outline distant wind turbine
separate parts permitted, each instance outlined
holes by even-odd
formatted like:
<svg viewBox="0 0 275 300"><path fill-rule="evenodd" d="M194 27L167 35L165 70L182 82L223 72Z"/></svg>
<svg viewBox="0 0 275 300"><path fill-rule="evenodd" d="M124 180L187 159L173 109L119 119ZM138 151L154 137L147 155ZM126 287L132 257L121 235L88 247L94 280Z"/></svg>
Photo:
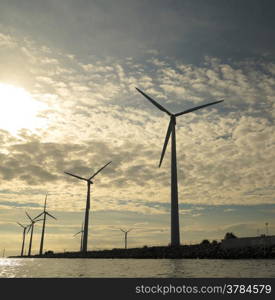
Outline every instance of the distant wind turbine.
<svg viewBox="0 0 275 300"><path fill-rule="evenodd" d="M42 255L43 253L44 236L45 232L46 217L47 215L52 218L56 220L58 220L55 217L48 212L47 213L46 209L47 195L49 194L46 194L44 204L44 208L43 212L39 214L39 215L34 218L34 220L38 218L43 215L43 223L41 236L40 247L39 255Z"/></svg>
<svg viewBox="0 0 275 300"><path fill-rule="evenodd" d="M83 240L84 228L84 224L82 224L82 229L80 231L73 235L74 236L75 236L81 233L81 237L80 248L80 252L84 251L83 250Z"/></svg>
<svg viewBox="0 0 275 300"><path fill-rule="evenodd" d="M24 254L24 250L25 240L26 231L29 226L30 225L24 226L20 223L18 221L17 224L23 228L23 237L22 241L21 256L25 255Z"/></svg>
<svg viewBox="0 0 275 300"><path fill-rule="evenodd" d="M31 230L30 240L29 245L28 256L31 256L32 241L34 228L35 223L39 221L43 221L41 220L43 219L37 220L32 219L28 213L26 212L25 212L27 216L30 220L31 222L29 226L28 225L28 229L27 233Z"/></svg>
<svg viewBox="0 0 275 300"><path fill-rule="evenodd" d="M128 230L124 230L120 228L120 229L124 234L125 245L125 249L127 249L127 241L128 233L132 230L134 229L132 228Z"/></svg>
<svg viewBox="0 0 275 300"><path fill-rule="evenodd" d="M83 253L87 252L88 236L88 227L89 219L90 201L90 185L93 184L92 179L101 171L108 165L112 162L110 161L96 172L90 177L88 178L84 178L73 174L68 172L64 172L64 173L77 178L81 180L83 180L87 182L87 197L85 214L84 229L83 238L83 242L82 251Z"/></svg>
<svg viewBox="0 0 275 300"><path fill-rule="evenodd" d="M178 194L177 171L176 145L176 133L175 129L176 123L176 117L189 113L202 108L222 102L225 100L221 100L202 105L174 114L173 114L157 102L140 90L140 89L136 88L138 92L142 94L146 98L154 105L162 111L170 116L170 120L167 131L166 136L163 147L159 164L159 168L161 166L162 162L170 136L172 135L171 146L171 246L179 246L180 244L179 219L178 204Z"/></svg>

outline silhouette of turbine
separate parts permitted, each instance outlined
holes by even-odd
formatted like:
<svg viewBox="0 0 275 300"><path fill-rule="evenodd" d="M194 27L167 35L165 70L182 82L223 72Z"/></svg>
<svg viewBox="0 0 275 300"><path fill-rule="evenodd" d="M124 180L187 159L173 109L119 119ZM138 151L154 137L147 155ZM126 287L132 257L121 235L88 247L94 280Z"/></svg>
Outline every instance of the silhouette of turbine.
<svg viewBox="0 0 275 300"><path fill-rule="evenodd" d="M110 161L96 172L90 177L88 178L84 178L73 174L68 172L64 172L64 173L77 178L81 180L83 180L87 182L87 197L85 213L84 227L83 240L82 251L83 253L87 252L88 236L88 227L89 219L90 201L90 185L94 183L90 180L93 178L108 165L112 162Z"/></svg>
<svg viewBox="0 0 275 300"><path fill-rule="evenodd" d="M31 223L31 224L27 226L29 227L27 233L31 230L30 240L29 245L28 256L31 256L32 241L34 228L34 224L39 221L43 221L41 220L43 219L37 220L32 219L28 213L26 212L25 212L28 218L30 219Z"/></svg>
<svg viewBox="0 0 275 300"><path fill-rule="evenodd" d="M124 233L125 237L125 249L127 249L127 240L128 232L129 232L134 228L132 228L128 230L127 231L120 228L120 230Z"/></svg>
<svg viewBox="0 0 275 300"><path fill-rule="evenodd" d="M25 240L26 230L29 226L30 225L24 226L20 223L18 221L17 224L23 228L23 237L22 241L21 256L25 255L24 254L24 250Z"/></svg>
<svg viewBox="0 0 275 300"><path fill-rule="evenodd" d="M44 237L45 231L46 217L47 215L52 218L56 220L58 220L55 217L48 212L46 210L46 203L47 199L47 195L46 193L44 204L44 208L43 212L39 214L39 215L34 218L34 220L38 218L43 215L43 223L41 237L40 246L39 255L42 255L43 253Z"/></svg>
<svg viewBox="0 0 275 300"><path fill-rule="evenodd" d="M80 252L84 251L83 250L83 240L84 228L84 224L82 224L82 229L80 231L73 235L74 236L75 236L81 233L81 237L80 248Z"/></svg>
<svg viewBox="0 0 275 300"><path fill-rule="evenodd" d="M165 108L143 92L140 89L136 88L138 92L142 94L146 98L154 105L162 111L170 116L170 120L167 131L163 147L159 164L159 168L161 166L162 162L170 136L172 135L171 144L171 246L180 246L179 220L178 203L178 194L177 171L176 145L176 133L175 129L176 121L176 117L189 113L202 108L222 102L225 100L221 100L202 105L174 114L170 112Z"/></svg>

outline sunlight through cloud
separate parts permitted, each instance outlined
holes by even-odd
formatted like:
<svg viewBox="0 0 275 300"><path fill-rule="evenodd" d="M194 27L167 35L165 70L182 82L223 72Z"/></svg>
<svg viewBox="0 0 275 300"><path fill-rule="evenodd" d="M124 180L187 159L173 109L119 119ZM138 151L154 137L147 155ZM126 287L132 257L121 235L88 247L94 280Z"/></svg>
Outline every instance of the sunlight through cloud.
<svg viewBox="0 0 275 300"><path fill-rule="evenodd" d="M34 130L38 128L43 128L46 124L46 120L38 117L38 113L42 110L46 108L44 104L34 99L25 89L8 84L0 83L0 128L8 131L15 135L19 129L23 128L31 130Z"/></svg>

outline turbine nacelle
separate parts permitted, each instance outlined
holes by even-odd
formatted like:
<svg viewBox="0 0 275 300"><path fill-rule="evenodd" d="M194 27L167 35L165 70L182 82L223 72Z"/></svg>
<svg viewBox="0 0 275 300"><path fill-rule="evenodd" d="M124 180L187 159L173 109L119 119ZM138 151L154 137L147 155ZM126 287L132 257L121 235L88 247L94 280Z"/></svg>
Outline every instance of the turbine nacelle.
<svg viewBox="0 0 275 300"><path fill-rule="evenodd" d="M46 208L46 204L47 198L48 193L47 192L45 199L44 205L44 209L42 213L41 213L32 220L35 220L41 216L43 215L45 216L47 215L52 218L56 220L58 219L52 215L48 212L47 212Z"/></svg>
<svg viewBox="0 0 275 300"><path fill-rule="evenodd" d="M44 214L47 215L52 218L56 220L58 219L46 211L43 211L43 212L39 214L39 215L34 218L34 220L35 220Z"/></svg>
<svg viewBox="0 0 275 300"><path fill-rule="evenodd" d="M41 221L43 221L43 219L35 220L35 217L33 220L27 212L26 210L25 212L26 214L29 219L30 219L31 222L32 223L28 225L28 227L27 234L29 232L31 228L33 228L35 223Z"/></svg>
<svg viewBox="0 0 275 300"><path fill-rule="evenodd" d="M27 212L26 210L25 212L26 214L29 219L30 219L31 223L35 223L34 218L33 220Z"/></svg>
<svg viewBox="0 0 275 300"><path fill-rule="evenodd" d="M132 230L134 229L132 228L128 230L125 230L120 228L121 231L126 234Z"/></svg>
<svg viewBox="0 0 275 300"><path fill-rule="evenodd" d="M101 168L90 177L89 178L85 178L78 175L76 175L72 173L68 172L63 172L66 174L85 181L89 184L93 184L93 181L91 179L93 178L100 172L108 165L113 161L110 161Z"/></svg>
<svg viewBox="0 0 275 300"><path fill-rule="evenodd" d="M69 172L63 172L66 174L72 176L81 180L85 181L90 184L94 184L93 183L89 178L85 178L74 174Z"/></svg>
<svg viewBox="0 0 275 300"><path fill-rule="evenodd" d="M16 222L19 226L23 228L24 234L25 232L28 228L29 227L32 225L27 225L25 226L18 222Z"/></svg>
<svg viewBox="0 0 275 300"><path fill-rule="evenodd" d="M18 222L15 222L24 229L25 229L30 225L27 225L25 226Z"/></svg>

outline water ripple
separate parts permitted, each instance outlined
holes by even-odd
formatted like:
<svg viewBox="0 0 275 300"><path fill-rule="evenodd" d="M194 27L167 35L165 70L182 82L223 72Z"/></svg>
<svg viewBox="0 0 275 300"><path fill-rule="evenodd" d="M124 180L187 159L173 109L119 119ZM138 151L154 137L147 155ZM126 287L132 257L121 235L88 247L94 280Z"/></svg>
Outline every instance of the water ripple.
<svg viewBox="0 0 275 300"><path fill-rule="evenodd" d="M5 278L43 278L41 277L55 278L59 277L66 278L84 277L89 278L93 277L102 278L106 277L113 278L141 277L166 278L215 278L219 277L228 278L232 277L239 278L275 278L275 260L269 259L263 260L259 259L235 260L182 259L46 259L6 258L0 260L0 277Z"/></svg>

